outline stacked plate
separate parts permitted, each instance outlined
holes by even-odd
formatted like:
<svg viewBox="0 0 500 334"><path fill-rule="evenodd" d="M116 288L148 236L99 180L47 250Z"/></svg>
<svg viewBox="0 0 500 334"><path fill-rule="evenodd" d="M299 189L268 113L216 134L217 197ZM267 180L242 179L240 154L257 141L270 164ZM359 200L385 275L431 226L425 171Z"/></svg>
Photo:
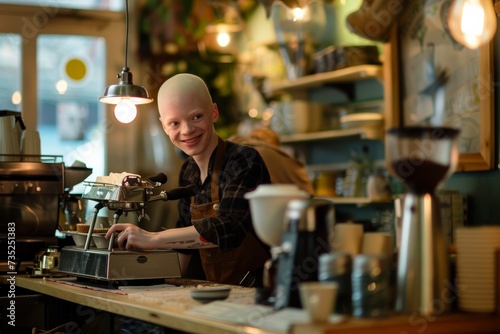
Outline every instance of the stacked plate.
<svg viewBox="0 0 500 334"><path fill-rule="evenodd" d="M500 226L480 226L476 227L464 227L456 229L457 263L457 287L458 303L461 310L473 312L494 312L498 307L498 300L497 289L500 289L499 283L500 277L497 277L500 253Z"/></svg>

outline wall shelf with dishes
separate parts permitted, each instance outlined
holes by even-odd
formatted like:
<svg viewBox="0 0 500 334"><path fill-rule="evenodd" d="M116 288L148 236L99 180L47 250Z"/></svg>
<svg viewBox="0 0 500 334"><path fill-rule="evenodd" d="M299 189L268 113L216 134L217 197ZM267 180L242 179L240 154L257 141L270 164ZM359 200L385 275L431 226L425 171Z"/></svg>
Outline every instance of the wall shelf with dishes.
<svg viewBox="0 0 500 334"><path fill-rule="evenodd" d="M328 200L329 201L335 204L350 204L359 206L372 205L393 205L393 203L392 199L383 200L374 200L369 198L363 197L346 197L326 196L316 196L315 198Z"/></svg>
<svg viewBox="0 0 500 334"><path fill-rule="evenodd" d="M316 184L318 193L317 194L317 198L325 199L335 204L349 205L355 205L359 207L364 206L371 206L380 205L385 206L393 204L393 199L389 191L386 196L378 197L368 197L368 190L364 196L349 196L337 195L338 189L335 180L330 179L329 183L335 183L335 191L332 191L333 195L329 195L330 192L327 184L326 189L319 191L319 184ZM306 166L308 172L317 175L325 174L334 175L333 179L343 174L343 172L349 168L349 163L341 162L339 163L333 163L309 165ZM372 161L372 169L375 171L380 171L385 169L385 160L381 159ZM391 188L391 181L384 174L378 174L387 180L387 186ZM321 182L318 179L317 182Z"/></svg>
<svg viewBox="0 0 500 334"><path fill-rule="evenodd" d="M336 70L303 76L296 79L264 84L263 91L270 100L281 100L281 108L277 112L278 119L295 124L290 128L286 124L277 128L286 130L280 133L281 141L294 155L305 163L317 190L320 179L326 175L334 175L343 179L353 158L351 154L355 151L361 154L360 147L369 146L370 155L380 173L385 173L384 146L384 118L385 114L383 92L383 65L357 65ZM371 215L392 209L393 204L391 196L381 200L366 196L365 191L351 196L346 193L336 195L332 188L336 188L336 180L328 180L327 192L318 191L317 196L338 205L337 212L339 219L357 221L370 221ZM305 123L313 123L317 116L316 108L318 104L323 105L319 129L312 126L306 128ZM303 131L291 131L295 128ZM371 118L377 116L376 120Z"/></svg>
<svg viewBox="0 0 500 334"><path fill-rule="evenodd" d="M331 130L315 132L295 134L291 135L284 135L280 137L283 144L289 144L330 139L350 137L358 137L361 139L383 139L383 134L378 129L360 128L354 128L350 129Z"/></svg>
<svg viewBox="0 0 500 334"><path fill-rule="evenodd" d="M284 80L279 82L267 84L264 88L264 93L269 97L275 97L286 92L301 90L305 90L322 86L328 84L349 85L359 81L373 79L383 81L383 69L382 65L357 65L354 66L332 71L314 74L305 76L292 80Z"/></svg>

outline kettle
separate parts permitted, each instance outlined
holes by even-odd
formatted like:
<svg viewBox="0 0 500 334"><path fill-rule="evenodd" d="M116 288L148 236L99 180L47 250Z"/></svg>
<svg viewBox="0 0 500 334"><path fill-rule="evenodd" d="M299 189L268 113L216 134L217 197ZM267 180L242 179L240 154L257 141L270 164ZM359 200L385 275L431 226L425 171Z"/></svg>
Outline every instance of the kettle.
<svg viewBox="0 0 500 334"><path fill-rule="evenodd" d="M0 161L20 161L20 143L22 131L26 129L21 114L21 112L5 110L0 110Z"/></svg>
<svg viewBox="0 0 500 334"><path fill-rule="evenodd" d="M289 201L284 216L285 230L283 235L278 258L278 265L275 283L275 290L274 307L278 309L286 307L302 307L300 300L299 289L300 282L311 281L318 281L318 275L319 259L321 254L329 252L335 220L334 207L332 203L324 199L298 199Z"/></svg>

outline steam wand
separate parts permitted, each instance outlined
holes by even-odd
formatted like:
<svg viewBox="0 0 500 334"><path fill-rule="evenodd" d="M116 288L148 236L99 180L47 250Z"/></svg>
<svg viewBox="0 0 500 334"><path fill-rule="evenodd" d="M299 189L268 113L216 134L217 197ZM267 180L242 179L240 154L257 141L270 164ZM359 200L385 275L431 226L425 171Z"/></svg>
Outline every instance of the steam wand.
<svg viewBox="0 0 500 334"><path fill-rule="evenodd" d="M123 210L120 208L116 210L113 216L113 225L118 223L119 217L123 214ZM112 248L114 244L115 238L115 233L113 233L110 238L108 247L108 251L112 251Z"/></svg>
<svg viewBox="0 0 500 334"><path fill-rule="evenodd" d="M85 243L84 248L85 251L89 249L93 231L97 219L98 213L104 206L105 205L101 202L99 202L95 205L94 210L94 216L90 226L87 234L87 238Z"/></svg>

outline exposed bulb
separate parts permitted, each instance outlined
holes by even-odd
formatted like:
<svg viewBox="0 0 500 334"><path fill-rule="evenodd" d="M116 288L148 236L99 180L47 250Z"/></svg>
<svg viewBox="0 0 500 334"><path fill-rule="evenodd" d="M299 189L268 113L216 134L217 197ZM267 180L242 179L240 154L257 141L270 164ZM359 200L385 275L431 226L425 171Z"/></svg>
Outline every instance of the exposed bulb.
<svg viewBox="0 0 500 334"><path fill-rule="evenodd" d="M496 31L497 25L497 19L492 0L455 0L450 7L448 19L448 26L453 37L456 41L470 49L475 49L489 42L493 37Z"/></svg>
<svg viewBox="0 0 500 334"><path fill-rule="evenodd" d="M231 38L229 34L225 31L220 31L217 35L217 42L220 47L227 47L229 44L231 40Z"/></svg>
<svg viewBox="0 0 500 334"><path fill-rule="evenodd" d="M129 123L133 121L136 117L137 113L137 109L135 105L128 99L122 99L116 106L114 110L115 117L122 123Z"/></svg>

